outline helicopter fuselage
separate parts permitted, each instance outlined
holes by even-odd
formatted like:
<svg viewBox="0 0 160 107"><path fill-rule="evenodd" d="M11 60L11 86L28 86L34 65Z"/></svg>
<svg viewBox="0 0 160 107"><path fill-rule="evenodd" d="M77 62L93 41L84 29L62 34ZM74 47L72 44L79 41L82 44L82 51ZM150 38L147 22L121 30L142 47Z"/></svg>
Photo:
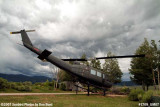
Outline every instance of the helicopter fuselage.
<svg viewBox="0 0 160 107"><path fill-rule="evenodd" d="M43 51L35 47L24 43L24 46L33 52L39 55L40 57L42 54L43 59L42 60L44 59L60 68L61 69L76 77L78 80L79 81L83 83L89 84L95 86L105 88L109 88L113 85L108 81L107 82L107 78L105 74L101 71L86 65L82 65L74 64L73 65L66 62L52 55L50 51L46 50L45 50ZM50 54L51 55L45 56L44 51L45 51L45 53L49 52Z"/></svg>

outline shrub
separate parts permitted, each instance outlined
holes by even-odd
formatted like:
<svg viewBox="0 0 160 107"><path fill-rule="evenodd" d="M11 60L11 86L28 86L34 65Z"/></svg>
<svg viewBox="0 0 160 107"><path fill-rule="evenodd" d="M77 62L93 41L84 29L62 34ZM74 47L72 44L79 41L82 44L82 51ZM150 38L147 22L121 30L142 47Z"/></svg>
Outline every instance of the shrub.
<svg viewBox="0 0 160 107"><path fill-rule="evenodd" d="M7 88L8 84L8 81L6 79L0 78L0 89L4 89Z"/></svg>
<svg viewBox="0 0 160 107"><path fill-rule="evenodd" d="M138 94L138 100L141 101L143 97L143 95L142 94Z"/></svg>
<svg viewBox="0 0 160 107"><path fill-rule="evenodd" d="M40 89L42 87L39 85L35 85L35 89Z"/></svg>
<svg viewBox="0 0 160 107"><path fill-rule="evenodd" d="M32 91L32 90L31 86L25 86L24 85L16 87L16 90L21 91Z"/></svg>
<svg viewBox="0 0 160 107"><path fill-rule="evenodd" d="M13 81L11 84L10 82L10 86L12 89L16 89L17 86L16 85Z"/></svg>
<svg viewBox="0 0 160 107"><path fill-rule="evenodd" d="M21 82L16 82L17 87L18 86L22 86L24 84Z"/></svg>
<svg viewBox="0 0 160 107"><path fill-rule="evenodd" d="M45 83L44 81L44 86L49 86L49 81L47 79Z"/></svg>
<svg viewBox="0 0 160 107"><path fill-rule="evenodd" d="M18 86L17 89L19 91L25 91L25 86L21 85L23 86Z"/></svg>
<svg viewBox="0 0 160 107"><path fill-rule="evenodd" d="M31 86L32 84L33 83L29 81L25 81L24 83L23 81L23 85Z"/></svg>
<svg viewBox="0 0 160 107"><path fill-rule="evenodd" d="M10 82L7 82L5 86L5 88L10 89L11 87Z"/></svg>
<svg viewBox="0 0 160 107"><path fill-rule="evenodd" d="M54 86L55 82L53 81L51 82L49 82L49 86Z"/></svg>
<svg viewBox="0 0 160 107"><path fill-rule="evenodd" d="M63 83L61 83L60 86L60 90L61 90L65 91L66 89L66 85Z"/></svg>
<svg viewBox="0 0 160 107"><path fill-rule="evenodd" d="M32 90L31 86L25 86L25 91L32 91Z"/></svg>
<svg viewBox="0 0 160 107"><path fill-rule="evenodd" d="M129 88L125 86L121 88L121 92L125 94L129 94L130 92L130 88Z"/></svg>
<svg viewBox="0 0 160 107"><path fill-rule="evenodd" d="M139 101L138 96L138 94L140 99L141 94L143 97L144 91L140 89L134 89L130 91L132 92L129 93L129 98L128 96L129 100L134 101Z"/></svg>
<svg viewBox="0 0 160 107"><path fill-rule="evenodd" d="M49 90L53 90L54 89L53 85L52 88L50 85L48 88Z"/></svg>
<svg viewBox="0 0 160 107"><path fill-rule="evenodd" d="M37 82L33 85L40 85L40 86L44 83L38 82Z"/></svg>
<svg viewBox="0 0 160 107"><path fill-rule="evenodd" d="M95 93L99 91L101 90L95 87L90 87L91 92Z"/></svg>
<svg viewBox="0 0 160 107"><path fill-rule="evenodd" d="M119 88L112 88L110 91L112 92L110 93L119 94L121 93L121 89Z"/></svg>
<svg viewBox="0 0 160 107"><path fill-rule="evenodd" d="M149 91L145 92L145 94L143 96L141 101L144 103L151 103L153 99L153 92L152 91Z"/></svg>

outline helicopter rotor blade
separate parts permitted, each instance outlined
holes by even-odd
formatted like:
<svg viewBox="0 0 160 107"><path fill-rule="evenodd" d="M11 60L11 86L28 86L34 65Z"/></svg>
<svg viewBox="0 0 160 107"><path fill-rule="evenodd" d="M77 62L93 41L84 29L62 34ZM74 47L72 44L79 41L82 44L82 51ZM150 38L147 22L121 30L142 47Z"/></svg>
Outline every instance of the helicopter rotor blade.
<svg viewBox="0 0 160 107"><path fill-rule="evenodd" d="M119 58L128 58L141 57L145 57L145 55L143 54L139 55L131 55L119 56L115 56L103 57L98 57L94 59L106 59Z"/></svg>
<svg viewBox="0 0 160 107"><path fill-rule="evenodd" d="M81 59L76 58L72 59L61 59L64 61L87 61L87 59Z"/></svg>
<svg viewBox="0 0 160 107"><path fill-rule="evenodd" d="M130 55L120 56L116 56L102 57L96 57L88 59L80 59L76 58L70 59L61 59L64 61L90 61L94 59L98 60L99 59L106 59L119 58L128 58L141 57L145 57L145 55L143 54L139 55Z"/></svg>

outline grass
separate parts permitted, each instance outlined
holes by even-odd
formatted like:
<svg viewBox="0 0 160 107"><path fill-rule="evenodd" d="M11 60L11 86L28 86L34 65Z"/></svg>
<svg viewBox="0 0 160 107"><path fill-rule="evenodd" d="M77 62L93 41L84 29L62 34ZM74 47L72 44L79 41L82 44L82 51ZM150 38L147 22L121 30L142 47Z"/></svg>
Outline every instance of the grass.
<svg viewBox="0 0 160 107"><path fill-rule="evenodd" d="M56 90L49 90L41 89L43 90L35 89L31 91L26 92L28 91L19 91L12 89L6 89L4 90L0 90L0 93L75 93L75 91L63 91L58 89ZM82 92L77 92L80 93L84 93Z"/></svg>
<svg viewBox="0 0 160 107"><path fill-rule="evenodd" d="M13 89L6 89L0 90L0 93L73 93L71 92L75 93L75 91L63 91L58 89L54 90L53 88L51 89L48 88L50 87L45 87L45 86L37 88L33 85L32 87L32 91L27 91L29 92L25 91L20 91Z"/></svg>
<svg viewBox="0 0 160 107"><path fill-rule="evenodd" d="M127 97L105 97L98 95L93 95L89 96L83 95L55 95L49 96L49 95L47 96L0 96L0 103L52 103L54 107L138 107L138 103L140 102L129 101Z"/></svg>
<svg viewBox="0 0 160 107"><path fill-rule="evenodd" d="M52 103L54 107L91 107L138 107L139 102L131 101L129 101L127 96L123 97L107 97L109 96L104 97L100 95L92 95L88 97L89 96L83 95L47 95L43 96L0 96L0 104L3 103L33 103L31 104L38 103ZM72 93L70 92L76 93L73 91L65 91L49 89L48 87L38 87L33 86L32 89L32 91L28 93L66 93L64 92ZM151 86L149 89L149 90L153 90L154 99L156 103L160 103L160 91L156 90ZM12 89L7 89L3 91L1 89L0 93L24 93L22 92L27 93L24 91L19 91ZM130 89L132 89L136 88L137 89L142 87L140 86L131 86ZM113 87L117 87L119 86L115 86Z"/></svg>
<svg viewBox="0 0 160 107"><path fill-rule="evenodd" d="M158 85L156 86L157 88L157 90L154 90L154 86L150 86L148 90L152 90L154 96L160 96L160 90L158 90ZM129 87L131 89L142 89L142 86L138 85L140 86L126 86ZM112 87L119 88L124 87L122 86L114 86Z"/></svg>

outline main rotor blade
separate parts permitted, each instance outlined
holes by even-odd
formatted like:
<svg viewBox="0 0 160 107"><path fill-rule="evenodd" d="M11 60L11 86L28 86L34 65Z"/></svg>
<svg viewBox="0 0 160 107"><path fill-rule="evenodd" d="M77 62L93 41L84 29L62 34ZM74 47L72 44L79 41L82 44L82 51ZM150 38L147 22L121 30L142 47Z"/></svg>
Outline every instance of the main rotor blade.
<svg viewBox="0 0 160 107"><path fill-rule="evenodd" d="M139 55L130 55L120 56L116 56L104 57L98 57L94 59L106 59L119 58L130 58L134 57L132 58L137 57L145 57L145 55L143 54Z"/></svg>
<svg viewBox="0 0 160 107"><path fill-rule="evenodd" d="M89 59L80 59L76 58L70 59L61 59L64 61L86 61L96 59L96 60L99 59L106 59L119 58L128 58L141 57L145 57L145 54L140 54L142 55L129 55L121 56L117 56L103 57L97 57Z"/></svg>
<svg viewBox="0 0 160 107"><path fill-rule="evenodd" d="M87 59L61 59L64 61L87 61Z"/></svg>

